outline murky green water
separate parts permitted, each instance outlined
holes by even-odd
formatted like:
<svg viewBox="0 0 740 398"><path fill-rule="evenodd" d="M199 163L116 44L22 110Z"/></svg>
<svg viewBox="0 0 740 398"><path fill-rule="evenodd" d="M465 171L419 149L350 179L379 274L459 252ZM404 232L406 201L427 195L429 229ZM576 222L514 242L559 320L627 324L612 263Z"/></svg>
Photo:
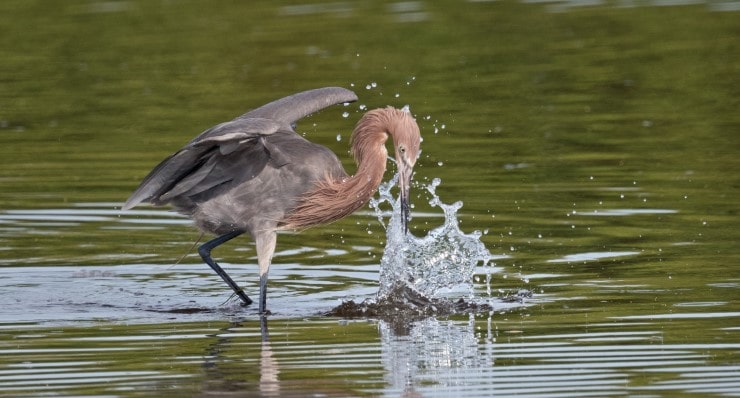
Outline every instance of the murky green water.
<svg viewBox="0 0 740 398"><path fill-rule="evenodd" d="M740 396L740 298L738 208L740 193L740 6L732 0L680 5L663 2L609 2L589 7L577 2L297 2L71 1L62 3L3 1L0 14L0 395L193 396L377 395L394 396ZM493 313L413 320L337 319L320 315L343 300L370 297L375 293L385 234L371 210L322 228L281 236L271 275L268 325L261 325L253 307L245 310L228 302L229 290L194 253L172 268L198 236L186 220L162 209L141 208L121 215L117 209L151 167L202 130L273 99L305 89L332 85L354 88L361 101L315 115L298 126L309 139L331 147L353 170L347 151L349 132L364 108L409 104L423 130L423 150L416 176L424 184L441 177L438 193L444 202L464 201L459 223L464 230L483 230L482 240L497 257L491 284ZM256 293L257 272L252 244L241 238L216 252L235 279ZM412 231L420 235L440 223L421 188L415 189ZM536 293L519 303L500 299L518 288ZM475 290L486 300L485 271L481 270Z"/></svg>

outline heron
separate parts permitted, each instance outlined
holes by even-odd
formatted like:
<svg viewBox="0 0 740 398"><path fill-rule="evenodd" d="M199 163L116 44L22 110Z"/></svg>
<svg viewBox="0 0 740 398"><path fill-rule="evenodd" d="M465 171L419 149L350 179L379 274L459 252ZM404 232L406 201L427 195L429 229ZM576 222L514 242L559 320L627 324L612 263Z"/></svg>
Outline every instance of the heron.
<svg viewBox="0 0 740 398"><path fill-rule="evenodd" d="M333 105L353 102L358 99L353 91L339 87L325 87L302 92L276 100L204 131L179 150L162 161L146 176L121 208L126 211L143 202L158 206L171 204L178 212L190 217L201 231L217 236L197 248L201 257L226 283L246 307L253 302L211 256L213 249L245 233L249 234L255 243L259 273L259 314L266 315L266 296L269 270L276 245L278 232L288 230L300 231L315 226L330 223L349 215L365 205L375 193L382 180L389 159L385 141L392 139L397 171L404 232L408 233L409 211L409 195L413 169L420 153L420 129L410 112L389 106L368 111L357 122L350 139L351 153L357 165L354 176L348 174L335 154L326 147L309 141L295 131L297 121L313 113Z"/></svg>

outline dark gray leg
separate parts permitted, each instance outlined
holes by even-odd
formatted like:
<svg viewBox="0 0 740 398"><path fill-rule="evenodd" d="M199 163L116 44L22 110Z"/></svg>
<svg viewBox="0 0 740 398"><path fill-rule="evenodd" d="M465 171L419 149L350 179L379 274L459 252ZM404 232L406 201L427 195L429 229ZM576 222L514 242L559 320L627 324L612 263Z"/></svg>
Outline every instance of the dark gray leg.
<svg viewBox="0 0 740 398"><path fill-rule="evenodd" d="M267 315L266 306L266 296L267 288L268 274L266 273L260 276L260 290L259 313L263 315Z"/></svg>
<svg viewBox="0 0 740 398"><path fill-rule="evenodd" d="M205 243L199 247L198 251L203 260L222 278L242 301L244 306L250 305L253 302L222 268L211 257L211 250L224 243L244 233L243 231L235 231L216 237L216 238Z"/></svg>

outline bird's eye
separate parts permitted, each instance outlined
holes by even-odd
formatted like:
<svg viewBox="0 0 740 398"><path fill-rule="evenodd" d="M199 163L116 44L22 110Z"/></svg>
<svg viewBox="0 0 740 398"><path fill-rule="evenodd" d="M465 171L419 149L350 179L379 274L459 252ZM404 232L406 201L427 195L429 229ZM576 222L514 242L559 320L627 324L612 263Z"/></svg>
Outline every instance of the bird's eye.
<svg viewBox="0 0 740 398"><path fill-rule="evenodd" d="M401 145L398 148L399 152L401 153L405 153L406 149L405 150L405 146Z"/></svg>

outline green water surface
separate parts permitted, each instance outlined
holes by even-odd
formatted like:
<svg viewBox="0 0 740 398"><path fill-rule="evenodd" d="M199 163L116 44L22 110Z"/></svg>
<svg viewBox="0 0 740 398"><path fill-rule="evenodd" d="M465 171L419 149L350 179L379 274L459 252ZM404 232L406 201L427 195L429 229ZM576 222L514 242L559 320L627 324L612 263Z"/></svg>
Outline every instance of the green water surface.
<svg viewBox="0 0 740 398"><path fill-rule="evenodd" d="M5 0L0 9L0 395L195 396L308 396L455 396L740 396L740 273L740 216L740 6L735 2L598 2L424 1L378 2L21 1ZM412 232L420 235L438 224L421 186L440 177L438 193L444 202L464 201L459 218L464 231L482 230L482 240L498 258L491 284L493 298L521 288L535 296L486 314L422 320L343 320L319 315L343 298L373 295L385 234L374 215L367 211L321 228L279 237L268 340L254 311L221 307L229 292L194 254L184 260L184 268L170 267L199 236L185 221L164 212L120 214L117 209L154 165L203 130L276 98L323 85L354 89L360 99L356 104L331 108L298 124L305 137L335 150L349 171L355 170L347 150L350 131L365 109L409 104L423 131L422 156L417 165ZM256 294L253 245L245 238L218 249L218 257L238 270L232 275ZM487 298L482 274L476 289Z"/></svg>

